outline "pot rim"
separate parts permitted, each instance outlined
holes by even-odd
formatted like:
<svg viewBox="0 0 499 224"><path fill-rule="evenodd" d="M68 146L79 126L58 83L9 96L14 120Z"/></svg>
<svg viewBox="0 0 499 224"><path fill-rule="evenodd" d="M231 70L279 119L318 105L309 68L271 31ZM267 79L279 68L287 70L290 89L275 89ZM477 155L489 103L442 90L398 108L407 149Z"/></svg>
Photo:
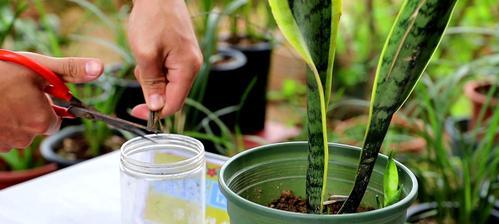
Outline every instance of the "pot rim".
<svg viewBox="0 0 499 224"><path fill-rule="evenodd" d="M478 92L477 88L489 85L494 85L493 82L481 81L469 81L469 82L465 84L464 89L465 94L470 100L484 105L487 100L487 96ZM496 100L493 96L491 100L490 99L489 107L496 106L497 104L497 98Z"/></svg>
<svg viewBox="0 0 499 224"><path fill-rule="evenodd" d="M68 166L76 164L85 160L80 159L72 160L68 160L62 157L55 152L55 145L59 144L64 138L73 136L83 132L85 127L82 125L78 125L76 126L69 126L62 129L58 132L48 137L43 140L40 146L40 151L43 157L48 161L63 165Z"/></svg>
<svg viewBox="0 0 499 224"><path fill-rule="evenodd" d="M7 171L0 171L0 178L0 182L2 182L1 180L12 179L19 179L28 176L37 176L37 174L41 174L43 175L44 173L51 172L57 170L57 164L52 162L50 162L43 165L28 169L23 170Z"/></svg>
<svg viewBox="0 0 499 224"><path fill-rule="evenodd" d="M211 63L212 65L211 69L217 71L224 71L235 70L243 67L247 63L247 59L245 55L239 50L233 48L227 47L218 47L216 52L215 55L222 55L230 57L234 59L228 63L219 64L215 64Z"/></svg>
<svg viewBox="0 0 499 224"><path fill-rule="evenodd" d="M247 150L232 157L227 161L224 164L220 170L219 177L219 184L222 192L226 192L224 195L243 202L250 207L264 213L270 213L268 212L276 213L283 216L287 216L293 218L311 218L323 220L324 219L329 219L333 217L340 219L347 219L369 216L386 212L386 213L390 213L400 206L408 208L415 199L417 195L418 187L418 183L414 174L405 166L401 163L395 160L396 165L409 176L413 186L410 192L401 200L389 206L379 209L359 213L327 215L317 214L308 214L285 211L271 208L256 203L246 199L237 194L230 189L224 179L225 171L230 164L234 161L249 154L265 149L271 146L293 144L307 144L307 141L296 141L292 142L287 142L264 145ZM336 143L329 143L329 145L360 151L360 148L348 145ZM388 159L387 155L379 154L383 159Z"/></svg>

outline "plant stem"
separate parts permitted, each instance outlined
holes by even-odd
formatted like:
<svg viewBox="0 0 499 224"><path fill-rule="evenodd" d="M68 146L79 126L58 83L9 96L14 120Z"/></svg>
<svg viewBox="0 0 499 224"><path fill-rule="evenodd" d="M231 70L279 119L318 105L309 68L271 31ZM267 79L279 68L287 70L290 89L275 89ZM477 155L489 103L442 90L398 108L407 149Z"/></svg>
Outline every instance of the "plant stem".
<svg viewBox="0 0 499 224"><path fill-rule="evenodd" d="M374 118L370 121L376 121L369 124L369 128L365 137L363 149L359 163L359 167L354 186L349 198L343 205L338 214L340 214L346 211L355 211L358 207L367 188L377 157L385 136L388 130L391 118L393 114L387 114L383 111L379 111L371 115Z"/></svg>

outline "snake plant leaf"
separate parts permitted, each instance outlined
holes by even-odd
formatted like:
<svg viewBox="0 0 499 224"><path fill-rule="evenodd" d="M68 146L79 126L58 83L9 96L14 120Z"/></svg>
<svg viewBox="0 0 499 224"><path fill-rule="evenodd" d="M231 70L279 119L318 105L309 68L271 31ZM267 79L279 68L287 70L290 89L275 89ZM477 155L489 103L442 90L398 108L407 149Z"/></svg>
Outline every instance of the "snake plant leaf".
<svg viewBox="0 0 499 224"><path fill-rule="evenodd" d="M326 183L329 157L326 121L327 106L331 95L332 74L339 20L341 13L341 0L326 1L322 0L269 0L270 6L276 22L284 36L306 62L311 70L307 76L307 104L309 151L306 184L306 192L310 211L314 213L321 213L323 209L323 204L327 188Z"/></svg>
<svg viewBox="0 0 499 224"><path fill-rule="evenodd" d="M367 187L377 156L393 115L405 102L423 73L438 45L448 24L457 0L405 0L391 30L381 54L376 73L375 81L371 99L370 116L356 178L352 191L338 213L352 213L358 207Z"/></svg>
<svg viewBox="0 0 499 224"><path fill-rule="evenodd" d="M399 179L397 167L395 162L393 158L393 153L390 153L389 157L388 162L385 169L384 176L383 188L384 194L384 205L385 207L394 203L398 201L400 197L401 193L400 189L399 188Z"/></svg>

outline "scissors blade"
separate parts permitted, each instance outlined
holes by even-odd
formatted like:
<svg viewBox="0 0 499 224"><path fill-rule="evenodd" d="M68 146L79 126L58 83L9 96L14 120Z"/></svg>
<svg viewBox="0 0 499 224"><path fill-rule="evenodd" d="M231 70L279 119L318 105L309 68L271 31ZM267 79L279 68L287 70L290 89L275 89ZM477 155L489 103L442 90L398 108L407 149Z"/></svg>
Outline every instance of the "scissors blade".
<svg viewBox="0 0 499 224"><path fill-rule="evenodd" d="M144 126L125 120L107 115L98 112L87 108L76 106L68 106L68 111L74 115L81 118L101 121L105 123L118 129L124 130L143 137L148 134L157 134L159 131L151 130Z"/></svg>

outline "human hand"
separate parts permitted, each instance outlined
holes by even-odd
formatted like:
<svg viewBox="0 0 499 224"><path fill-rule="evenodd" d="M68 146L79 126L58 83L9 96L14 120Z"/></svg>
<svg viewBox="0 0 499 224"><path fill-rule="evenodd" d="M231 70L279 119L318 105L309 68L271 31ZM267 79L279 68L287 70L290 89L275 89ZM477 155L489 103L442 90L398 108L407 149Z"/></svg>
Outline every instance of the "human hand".
<svg viewBox="0 0 499 224"><path fill-rule="evenodd" d="M144 93L146 104L138 105L133 109L132 114L143 119L147 119L150 110L155 111L161 110L162 117L172 114L181 109L184 101L188 94L195 76L201 66L203 58L194 33L188 11L184 0L135 0L129 20L128 35L132 51L136 58L137 64L134 75L141 84Z"/></svg>
<svg viewBox="0 0 499 224"><path fill-rule="evenodd" d="M61 120L52 109L50 100L43 90L48 84L45 80L29 69L19 65L7 62L0 61L0 152L8 151L13 148L24 148L31 144L33 138L37 135L48 135L53 133L59 129ZM82 58L55 58L32 53L20 53L30 58L45 66L60 76L64 81L76 83L86 82L97 79L102 74L103 68L102 64L98 59Z"/></svg>

